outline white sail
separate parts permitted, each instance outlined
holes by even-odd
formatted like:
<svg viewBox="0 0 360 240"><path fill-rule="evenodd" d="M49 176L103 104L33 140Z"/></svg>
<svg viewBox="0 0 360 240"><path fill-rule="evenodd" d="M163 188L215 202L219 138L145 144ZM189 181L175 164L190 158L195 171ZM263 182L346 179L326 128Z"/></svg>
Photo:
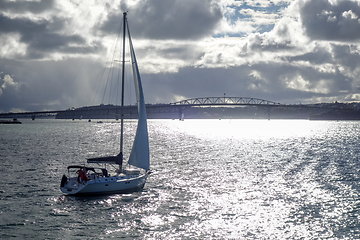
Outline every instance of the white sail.
<svg viewBox="0 0 360 240"><path fill-rule="evenodd" d="M142 87L140 75L136 59L135 54L130 35L129 28L128 29L129 41L130 47L130 51L132 62L136 95L137 99L138 109L138 124L136 134L133 145L128 162L129 164L143 169L148 170L150 166L149 145L148 137L147 122L145 102Z"/></svg>

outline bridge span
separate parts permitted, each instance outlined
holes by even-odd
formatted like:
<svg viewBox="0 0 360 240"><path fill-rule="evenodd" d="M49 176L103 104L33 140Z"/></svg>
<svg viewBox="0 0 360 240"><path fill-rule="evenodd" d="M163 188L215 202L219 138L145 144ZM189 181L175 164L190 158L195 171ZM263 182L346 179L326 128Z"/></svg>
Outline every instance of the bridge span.
<svg viewBox="0 0 360 240"><path fill-rule="evenodd" d="M275 106L286 106L283 104L274 102L266 100L256 98L240 97L227 97L223 96L225 97L213 97L195 98L183 100L174 103L170 103L170 105L196 106L205 106L226 105L250 105L257 106L261 105L262 106L266 105Z"/></svg>
<svg viewBox="0 0 360 240"><path fill-rule="evenodd" d="M193 98L167 104L147 104L146 106L149 119L150 118L181 118L185 112L185 115L194 114L204 107L213 107L211 113L208 109L206 114L219 114L214 112L221 107L228 107L233 109L232 114L235 112L234 108L248 106L262 109L266 109L265 114L267 118L270 113L270 109L275 108L314 108L310 105L287 105L257 98L241 97L213 97ZM0 113L0 118L29 118L54 117L61 119L98 119L103 118L116 119L120 119L120 106L112 105L106 105L100 104L102 105L68 109L69 110L45 111L12 113ZM137 118L137 106L135 105L124 106L123 113L125 118Z"/></svg>

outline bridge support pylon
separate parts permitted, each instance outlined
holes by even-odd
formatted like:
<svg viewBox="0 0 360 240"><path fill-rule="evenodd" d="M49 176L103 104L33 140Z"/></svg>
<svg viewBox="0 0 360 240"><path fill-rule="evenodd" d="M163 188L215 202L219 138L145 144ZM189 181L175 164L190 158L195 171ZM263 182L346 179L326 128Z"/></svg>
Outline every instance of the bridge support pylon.
<svg viewBox="0 0 360 240"><path fill-rule="evenodd" d="M179 108L179 120L182 121L184 120L184 115L182 109L183 108Z"/></svg>

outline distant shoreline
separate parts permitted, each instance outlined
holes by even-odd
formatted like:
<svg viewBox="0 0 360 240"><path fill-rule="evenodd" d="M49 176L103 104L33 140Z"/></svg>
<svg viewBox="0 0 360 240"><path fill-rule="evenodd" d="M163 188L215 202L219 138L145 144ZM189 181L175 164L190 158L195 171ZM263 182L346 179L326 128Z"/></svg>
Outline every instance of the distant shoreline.
<svg viewBox="0 0 360 240"><path fill-rule="evenodd" d="M333 103L335 104L307 105L303 105L287 107L247 106L223 107L191 107L183 108L181 112L171 111L164 111L154 110L154 108L147 108L147 115L148 119L234 119L287 119L322 120L360 120L360 111L357 104L345 104ZM58 113L55 118L58 119L120 119L120 114L118 106L109 105L107 106L97 106L74 109L69 110ZM123 111L124 119L137 119L137 108L129 106Z"/></svg>

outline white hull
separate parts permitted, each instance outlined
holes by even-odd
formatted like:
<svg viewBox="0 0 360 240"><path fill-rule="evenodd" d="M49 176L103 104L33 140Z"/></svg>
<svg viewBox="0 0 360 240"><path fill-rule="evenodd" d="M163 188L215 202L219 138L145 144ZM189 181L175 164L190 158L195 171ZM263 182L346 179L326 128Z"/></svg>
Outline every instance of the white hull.
<svg viewBox="0 0 360 240"><path fill-rule="evenodd" d="M63 193L71 195L96 195L118 193L122 193L133 192L139 190L143 188L146 182L147 177L147 173L140 175L120 175L108 177L96 177L86 182L80 183L78 182L76 177L68 179L66 183L60 188Z"/></svg>

